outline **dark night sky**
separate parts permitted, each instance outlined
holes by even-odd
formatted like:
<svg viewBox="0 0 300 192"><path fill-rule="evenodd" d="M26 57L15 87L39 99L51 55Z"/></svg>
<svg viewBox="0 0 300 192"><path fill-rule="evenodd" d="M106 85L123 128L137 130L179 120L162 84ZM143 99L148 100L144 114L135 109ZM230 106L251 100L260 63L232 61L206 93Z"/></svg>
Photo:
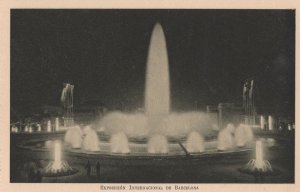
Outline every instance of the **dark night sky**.
<svg viewBox="0 0 300 192"><path fill-rule="evenodd" d="M295 23L293 10L12 10L11 15L11 107L15 109L39 106L43 104L59 105L59 99L63 81L72 81L75 85L75 105L86 99L97 99L111 109L119 108L122 102L125 107L132 110L143 106L144 98L145 71L147 55L151 32L155 23L160 22L165 32L168 48L171 84L171 101L173 110L193 110L197 101L200 106L222 102L241 102L243 81L247 78L254 76L256 80L256 100L258 112L286 113L294 116L295 80L295 61L294 57Z"/></svg>

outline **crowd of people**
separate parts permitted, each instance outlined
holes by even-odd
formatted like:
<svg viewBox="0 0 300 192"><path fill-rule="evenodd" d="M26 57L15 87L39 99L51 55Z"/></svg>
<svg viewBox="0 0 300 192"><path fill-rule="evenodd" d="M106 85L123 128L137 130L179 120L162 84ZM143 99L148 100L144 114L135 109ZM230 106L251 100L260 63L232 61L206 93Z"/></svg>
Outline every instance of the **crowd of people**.
<svg viewBox="0 0 300 192"><path fill-rule="evenodd" d="M88 177L91 176L91 171L92 167L89 161L89 159L85 167L86 171L86 173ZM96 167L96 176L99 177L100 177L100 165L99 160L96 164L95 169Z"/></svg>
<svg viewBox="0 0 300 192"><path fill-rule="evenodd" d="M23 168L24 172L27 177L27 182L32 183L38 183L42 182L43 175L40 169L35 162L27 162L29 163L25 163ZM86 165L85 166L86 174L89 178L91 176L92 170L92 166L89 160L88 160ZM100 163L98 160L96 164L95 163L95 168L96 176L99 177L100 177Z"/></svg>
<svg viewBox="0 0 300 192"><path fill-rule="evenodd" d="M42 182L42 177L43 177L40 169L33 163L28 163L30 164L25 164L24 167L25 174L27 175L27 181L31 183L38 183Z"/></svg>

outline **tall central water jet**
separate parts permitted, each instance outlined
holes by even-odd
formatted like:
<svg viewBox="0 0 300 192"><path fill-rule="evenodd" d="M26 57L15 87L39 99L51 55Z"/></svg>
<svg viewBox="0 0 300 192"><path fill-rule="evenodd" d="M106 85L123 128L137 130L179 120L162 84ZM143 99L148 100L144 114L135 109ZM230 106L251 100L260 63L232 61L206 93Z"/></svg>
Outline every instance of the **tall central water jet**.
<svg viewBox="0 0 300 192"><path fill-rule="evenodd" d="M199 134L204 134L210 130L210 120L207 115L199 112L193 112L177 114L175 113L172 114L170 108L170 90L169 67L166 41L164 32L161 25L158 22L154 27L151 35L146 66L145 95L145 113L127 114L120 112L115 112L107 114L101 119L97 130L109 135L113 136L111 140L111 146L112 152L120 151L125 152L130 151L124 148L126 147L128 141L124 136L134 139L146 139L148 143L148 153L161 154L169 153L169 148L168 139L181 139L187 136L190 132L195 131L199 132ZM197 141L202 142L202 137L197 134L195 138L192 134L191 141L192 143ZM204 148L201 144L195 146L191 144L193 148L198 148L195 150L203 152ZM117 142L120 138L123 141L124 147Z"/></svg>
<svg viewBox="0 0 300 192"><path fill-rule="evenodd" d="M146 113L148 121L147 125L151 133L158 133L162 125L163 119L169 115L170 109L170 95L169 74L168 59L166 42L164 33L161 24L157 23L154 28L152 34L150 42L148 56L147 61L146 84L145 101L145 105Z"/></svg>

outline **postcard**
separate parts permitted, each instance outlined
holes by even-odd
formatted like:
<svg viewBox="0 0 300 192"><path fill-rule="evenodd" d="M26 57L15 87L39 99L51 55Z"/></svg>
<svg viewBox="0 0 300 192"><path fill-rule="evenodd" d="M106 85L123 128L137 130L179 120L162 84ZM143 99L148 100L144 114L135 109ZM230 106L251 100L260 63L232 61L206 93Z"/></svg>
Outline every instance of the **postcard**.
<svg viewBox="0 0 300 192"><path fill-rule="evenodd" d="M163 191L297 191L299 169L298 165L297 134L298 119L297 90L297 8L296 1L248 1L243 3L236 1L183 1L64 1L4 1L0 15L1 31L1 128L0 187L5 191Z"/></svg>

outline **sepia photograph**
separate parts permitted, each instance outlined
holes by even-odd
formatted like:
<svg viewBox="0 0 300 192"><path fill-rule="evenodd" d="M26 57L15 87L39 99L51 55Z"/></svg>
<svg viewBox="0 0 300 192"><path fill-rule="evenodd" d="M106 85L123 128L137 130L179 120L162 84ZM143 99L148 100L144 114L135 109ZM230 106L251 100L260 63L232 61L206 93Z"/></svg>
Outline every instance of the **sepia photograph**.
<svg viewBox="0 0 300 192"><path fill-rule="evenodd" d="M24 9L12 8L10 12L10 138L9 178L11 183L134 183L162 184L167 183L203 184L208 183L295 184L295 9L62 9Z"/></svg>

